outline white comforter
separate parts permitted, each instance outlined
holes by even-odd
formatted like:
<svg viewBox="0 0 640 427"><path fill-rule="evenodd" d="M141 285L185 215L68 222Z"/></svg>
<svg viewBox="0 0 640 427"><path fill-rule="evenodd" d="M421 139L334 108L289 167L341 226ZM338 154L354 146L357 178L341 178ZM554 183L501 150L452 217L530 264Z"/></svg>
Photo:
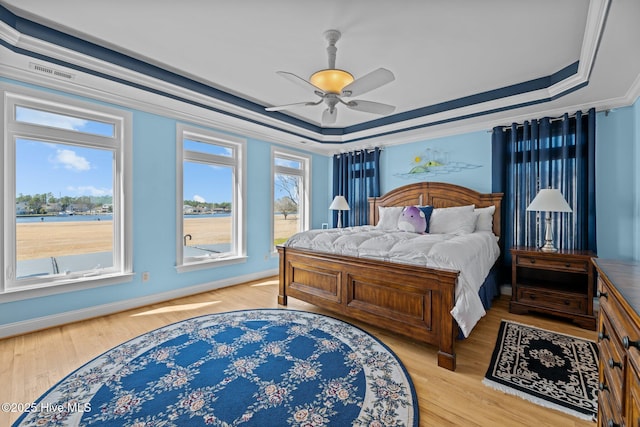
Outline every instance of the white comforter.
<svg viewBox="0 0 640 427"><path fill-rule="evenodd" d="M482 316L486 314L478 293L479 289L499 255L499 249L495 235L490 232L477 232L462 235L440 234L419 234L401 231L393 232L383 231L372 226L348 227L347 228L323 230L312 230L295 234L286 242L284 246L337 254L431 267L451 269L460 271L457 289L455 294L456 302L451 312L466 338Z"/></svg>

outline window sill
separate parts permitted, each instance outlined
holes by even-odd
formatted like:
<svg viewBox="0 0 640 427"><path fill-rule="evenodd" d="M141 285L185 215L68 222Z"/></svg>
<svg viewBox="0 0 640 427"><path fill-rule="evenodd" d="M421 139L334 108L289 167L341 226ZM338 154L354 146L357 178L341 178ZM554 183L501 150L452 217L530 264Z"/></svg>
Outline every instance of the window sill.
<svg viewBox="0 0 640 427"><path fill-rule="evenodd" d="M223 266L244 263L247 261L248 257L246 256L237 256L221 259L209 259L202 261L198 261L194 262L186 263L176 266L177 273L181 273L199 270L211 268L215 268Z"/></svg>
<svg viewBox="0 0 640 427"><path fill-rule="evenodd" d="M103 286L119 284L132 281L135 273L116 273L112 274L82 278L82 280L62 280L26 286L17 286L13 288L7 289L0 296L0 303L16 301L49 296L62 293L90 289Z"/></svg>

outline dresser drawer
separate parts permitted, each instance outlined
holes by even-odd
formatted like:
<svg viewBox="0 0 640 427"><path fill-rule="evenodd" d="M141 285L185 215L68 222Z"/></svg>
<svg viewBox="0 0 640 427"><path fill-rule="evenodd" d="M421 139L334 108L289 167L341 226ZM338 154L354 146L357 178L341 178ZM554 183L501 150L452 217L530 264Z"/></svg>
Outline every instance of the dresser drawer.
<svg viewBox="0 0 640 427"><path fill-rule="evenodd" d="M634 348L631 348L628 353L628 359L629 363L628 367L629 371L626 376L627 380L626 388L628 395L628 399L625 412L626 414L627 425L637 426L640 425L640 380L639 376L640 370L640 351Z"/></svg>
<svg viewBox="0 0 640 427"><path fill-rule="evenodd" d="M615 403L619 410L623 411L623 397L624 375L624 364L621 366L617 365L620 359L615 350L615 346L609 345L608 341L601 341L598 343L599 349L599 361L600 383L603 390L601 393L607 393L610 397L610 401Z"/></svg>
<svg viewBox="0 0 640 427"><path fill-rule="evenodd" d="M589 260L568 260L547 258L539 257L540 256L517 255L516 264L517 266L542 269L567 271L583 273L587 273L589 270Z"/></svg>
<svg viewBox="0 0 640 427"><path fill-rule="evenodd" d="M518 302L534 306L557 310L564 312L582 314L586 313L587 303L587 298L582 295L558 292L537 288L519 287L517 291L517 298Z"/></svg>
<svg viewBox="0 0 640 427"><path fill-rule="evenodd" d="M621 415L618 409L613 409L609 398L609 394L605 391L600 391L598 395L598 420L597 427L608 427L612 425L616 425L621 426L622 424Z"/></svg>

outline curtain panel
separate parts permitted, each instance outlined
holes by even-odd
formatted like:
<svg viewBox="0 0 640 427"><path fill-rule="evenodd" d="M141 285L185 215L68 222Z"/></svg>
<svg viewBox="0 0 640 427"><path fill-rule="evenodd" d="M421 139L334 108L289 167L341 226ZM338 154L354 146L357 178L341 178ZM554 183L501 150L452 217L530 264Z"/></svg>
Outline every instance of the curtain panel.
<svg viewBox="0 0 640 427"><path fill-rule="evenodd" d="M505 267L510 267L511 261L510 248L517 245L540 247L544 243L545 215L552 215L552 224L554 244L558 249L575 249L596 251L595 160L595 109L591 109L586 115L579 111L572 118L566 113L559 119L546 118L528 121L521 124L514 123L509 127L494 127L492 136L493 164L492 191L504 192L502 223ZM526 212L526 209L540 189L551 188L560 190L573 212L567 213Z"/></svg>
<svg viewBox="0 0 640 427"><path fill-rule="evenodd" d="M380 157L382 150L377 148L337 154L333 158L333 197L340 195L344 196L349 204L350 210L342 212L342 220L343 226L351 226L366 225L368 221L368 197L380 196ZM337 223L337 211L333 211L333 224Z"/></svg>

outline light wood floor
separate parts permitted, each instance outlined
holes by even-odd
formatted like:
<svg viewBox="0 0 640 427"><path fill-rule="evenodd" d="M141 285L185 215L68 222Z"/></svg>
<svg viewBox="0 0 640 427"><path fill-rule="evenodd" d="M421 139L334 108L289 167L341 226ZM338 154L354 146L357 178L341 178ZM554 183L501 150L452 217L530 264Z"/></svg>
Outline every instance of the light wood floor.
<svg viewBox="0 0 640 427"><path fill-rule="evenodd" d="M238 285L111 315L0 340L0 402L31 402L68 374L86 362L124 341L167 324L203 314L243 309L276 307L277 282L275 278ZM469 338L457 343L457 369L454 373L436 366L436 348L382 331L375 327L356 322L351 322L368 331L388 345L402 361L412 377L419 401L421 426L595 426L592 422L583 421L556 411L543 408L518 398L489 388L481 383L487 369L501 319L508 319L589 339L596 340L596 334L562 321L531 315L516 315L508 313L508 299L503 295L476 327ZM330 314L310 305L290 298L288 308ZM18 418L19 414L0 411L0 426L7 426Z"/></svg>

